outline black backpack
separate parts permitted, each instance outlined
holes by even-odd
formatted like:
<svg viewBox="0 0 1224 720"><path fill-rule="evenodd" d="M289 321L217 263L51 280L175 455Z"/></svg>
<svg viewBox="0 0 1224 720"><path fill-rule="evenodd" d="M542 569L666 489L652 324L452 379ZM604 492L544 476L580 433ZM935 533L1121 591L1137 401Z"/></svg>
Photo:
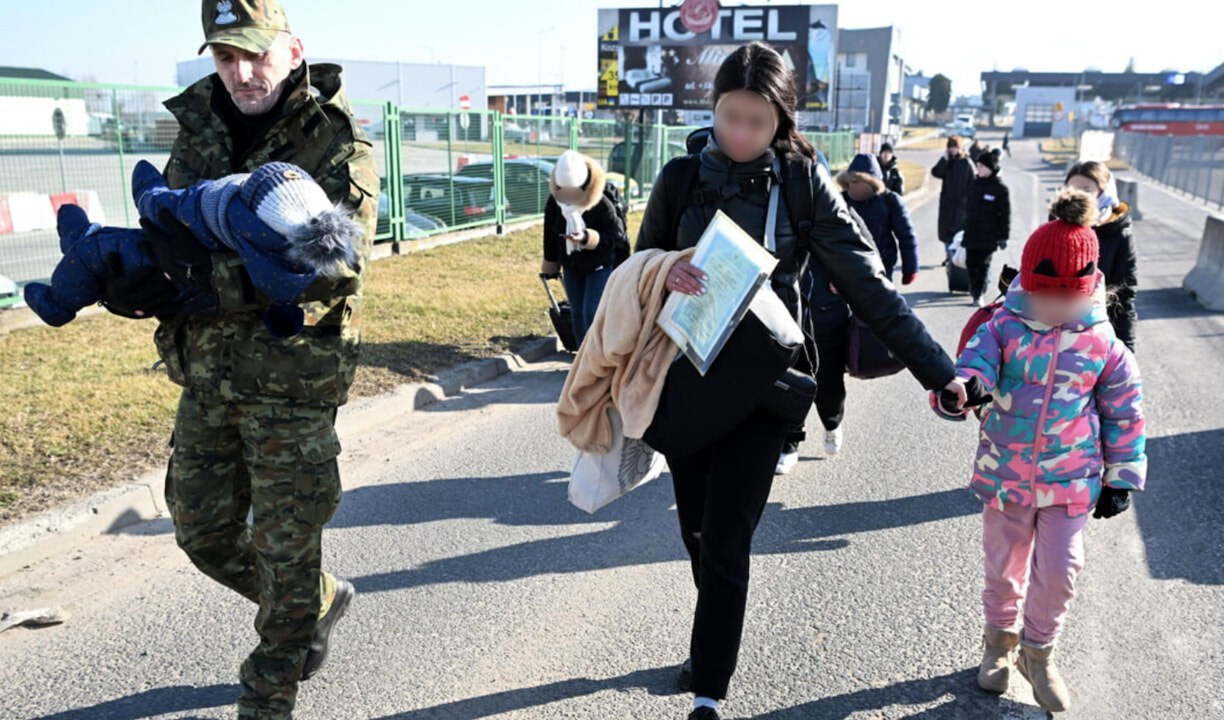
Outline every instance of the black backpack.
<svg viewBox="0 0 1224 720"><path fill-rule="evenodd" d="M614 256L614 265L618 266L630 256L630 248L628 236L628 203L624 195L613 185L609 182L605 182L603 194L606 201L612 206L620 231L619 237Z"/></svg>

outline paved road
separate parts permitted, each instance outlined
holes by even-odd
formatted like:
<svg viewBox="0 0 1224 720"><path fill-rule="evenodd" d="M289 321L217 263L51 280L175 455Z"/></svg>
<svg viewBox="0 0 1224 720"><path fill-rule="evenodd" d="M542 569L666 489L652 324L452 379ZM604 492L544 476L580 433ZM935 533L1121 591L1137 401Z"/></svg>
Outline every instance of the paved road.
<svg viewBox="0 0 1224 720"><path fill-rule="evenodd" d="M345 438L346 497L327 535L327 565L354 580L361 594L341 627L327 671L303 687L299 718L431 720L684 717L689 699L672 693L673 668L685 655L693 597L666 476L590 517L567 505L564 486L570 451L555 434L552 407L566 366L553 361L391 424L376 436ZM844 455L829 460L810 442L795 474L777 482L758 536L742 663L726 707L729 717L786 720L829 718L1041 718L1022 682L1001 699L974 690L980 620L979 505L964 489L976 440L973 427L934 419L918 386L908 375L851 384ZM1217 471L1224 463L1224 419L1219 390L1208 385L1224 352L1224 316L1207 314L1175 288L1193 260L1204 213L1163 192L1141 189L1147 219L1138 226L1142 275L1140 345L1151 415L1151 488L1128 514L1089 525L1088 567L1063 645L1063 663L1078 705L1066 718L1224 718L1220 613L1224 598L1224 491ZM63 627L0 634L0 716L30 719L232 718L238 664L254 643L252 608L193 571L174 547L166 520L92 542L71 556L48 561L0 580L0 608L64 604L74 615ZM1005 172L1015 203L1013 262L1057 175L1042 172L1034 147L1018 140ZM966 296L947 297L940 269L926 267L908 297L940 340L952 344L969 310ZM927 266L938 259L933 203L916 212ZM934 154L906 153L928 163Z"/></svg>

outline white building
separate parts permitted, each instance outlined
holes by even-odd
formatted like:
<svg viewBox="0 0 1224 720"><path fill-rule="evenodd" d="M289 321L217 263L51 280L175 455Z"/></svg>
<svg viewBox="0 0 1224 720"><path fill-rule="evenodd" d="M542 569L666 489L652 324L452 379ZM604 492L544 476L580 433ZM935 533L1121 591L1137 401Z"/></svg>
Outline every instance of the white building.
<svg viewBox="0 0 1224 720"><path fill-rule="evenodd" d="M1018 87L1016 91L1014 137L1046 137L1059 138L1068 137L1073 134L1073 113L1076 102L1076 87Z"/></svg>

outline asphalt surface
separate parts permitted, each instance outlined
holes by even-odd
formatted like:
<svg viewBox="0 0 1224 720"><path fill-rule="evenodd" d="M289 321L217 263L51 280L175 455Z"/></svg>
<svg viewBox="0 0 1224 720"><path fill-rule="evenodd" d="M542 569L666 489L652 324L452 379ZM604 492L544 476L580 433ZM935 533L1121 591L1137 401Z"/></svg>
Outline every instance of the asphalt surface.
<svg viewBox="0 0 1224 720"><path fill-rule="evenodd" d="M360 593L338 630L326 670L302 687L297 717L472 720L478 718L685 718L690 698L673 692L674 667L685 657L694 596L666 475L590 517L567 504L565 484L572 452L556 432L552 408L567 367L560 361L536 365L358 438L344 438L346 496L326 536L327 568L354 580ZM821 718L1043 718L1021 679L1001 698L975 690L981 623L980 504L965 490L976 442L973 424L943 422L930 413L924 391L907 375L850 384L844 453L826 459L818 437L805 444L797 471L777 481L756 539L752 587L740 666L724 709L727 717L790 720ZM1218 367L1224 352L1224 315L1208 314L1178 289L1196 254L1205 211L1145 184L1139 192L1146 219L1137 225L1141 276L1139 344L1150 422L1150 487L1122 517L1089 523L1087 566L1062 644L1060 661L1077 705L1065 718L1224 718L1221 607L1224 602L1224 423ZM255 643L252 606L195 572L175 547L168 521L159 520L99 539L72 553L0 579L0 609L64 606L73 616L61 627L0 633L0 716L29 719L233 718L238 665ZM970 309L966 295L948 296L940 261L934 201L916 210L924 269L905 294L938 339L952 348ZM1040 220L1059 173L1046 171L1032 144L1013 140L1015 157L1003 166L1013 197L1013 242L999 260L1017 262L1022 241ZM901 153L930 165L937 153Z"/></svg>

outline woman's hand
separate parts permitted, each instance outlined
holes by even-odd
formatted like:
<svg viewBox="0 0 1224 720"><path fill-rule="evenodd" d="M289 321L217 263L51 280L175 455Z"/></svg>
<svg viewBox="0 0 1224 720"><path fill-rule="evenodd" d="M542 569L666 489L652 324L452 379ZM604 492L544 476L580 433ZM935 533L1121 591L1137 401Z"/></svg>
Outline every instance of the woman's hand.
<svg viewBox="0 0 1224 720"><path fill-rule="evenodd" d="M968 395L964 381L958 378L945 385L944 390L955 395L956 399L956 406L958 410L963 410L968 400Z"/></svg>
<svg viewBox="0 0 1224 720"><path fill-rule="evenodd" d="M666 280L666 288L670 291L693 296L700 296L706 293L705 282L709 276L690 262L681 260L673 265Z"/></svg>

